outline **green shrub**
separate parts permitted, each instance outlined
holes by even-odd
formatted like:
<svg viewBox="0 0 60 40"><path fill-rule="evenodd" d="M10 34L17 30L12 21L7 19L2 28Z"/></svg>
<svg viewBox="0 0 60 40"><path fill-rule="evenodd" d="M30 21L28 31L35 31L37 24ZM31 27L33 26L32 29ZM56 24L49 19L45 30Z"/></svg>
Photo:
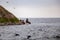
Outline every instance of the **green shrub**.
<svg viewBox="0 0 60 40"><path fill-rule="evenodd" d="M16 18L10 18L10 22L15 23L15 22L19 22L20 21Z"/></svg>
<svg viewBox="0 0 60 40"><path fill-rule="evenodd" d="M0 23L4 23L9 21L8 20L7 18L0 18Z"/></svg>

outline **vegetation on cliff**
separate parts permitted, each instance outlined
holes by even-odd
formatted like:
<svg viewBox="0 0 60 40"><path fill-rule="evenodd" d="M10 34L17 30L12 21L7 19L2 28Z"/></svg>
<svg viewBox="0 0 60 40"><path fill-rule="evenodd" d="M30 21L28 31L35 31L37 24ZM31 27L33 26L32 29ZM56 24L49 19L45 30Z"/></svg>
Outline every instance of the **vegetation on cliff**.
<svg viewBox="0 0 60 40"><path fill-rule="evenodd" d="M2 25L7 24L21 24L21 23L17 17L16 17L11 13L3 7L0 5L0 25L4 24Z"/></svg>

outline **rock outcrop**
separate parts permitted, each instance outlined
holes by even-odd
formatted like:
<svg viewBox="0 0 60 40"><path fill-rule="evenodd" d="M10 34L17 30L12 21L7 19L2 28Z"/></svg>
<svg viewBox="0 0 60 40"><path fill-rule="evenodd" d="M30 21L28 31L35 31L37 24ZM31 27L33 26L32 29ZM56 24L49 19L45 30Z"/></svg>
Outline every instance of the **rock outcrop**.
<svg viewBox="0 0 60 40"><path fill-rule="evenodd" d="M0 25L13 25L24 24L24 23L20 21L20 20L7 10L3 7L0 5Z"/></svg>
<svg viewBox="0 0 60 40"><path fill-rule="evenodd" d="M27 17L26 22L26 23L31 24L31 23L28 19Z"/></svg>

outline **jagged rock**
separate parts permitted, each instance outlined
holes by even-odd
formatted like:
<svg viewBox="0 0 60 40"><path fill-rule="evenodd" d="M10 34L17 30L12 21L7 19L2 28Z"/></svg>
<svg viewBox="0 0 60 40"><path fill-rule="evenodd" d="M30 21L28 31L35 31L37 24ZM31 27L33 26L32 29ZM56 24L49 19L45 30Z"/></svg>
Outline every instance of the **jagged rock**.
<svg viewBox="0 0 60 40"><path fill-rule="evenodd" d="M60 38L60 36L58 35L53 38Z"/></svg>
<svg viewBox="0 0 60 40"><path fill-rule="evenodd" d="M26 22L26 23L31 24L31 21L30 23L27 17Z"/></svg>

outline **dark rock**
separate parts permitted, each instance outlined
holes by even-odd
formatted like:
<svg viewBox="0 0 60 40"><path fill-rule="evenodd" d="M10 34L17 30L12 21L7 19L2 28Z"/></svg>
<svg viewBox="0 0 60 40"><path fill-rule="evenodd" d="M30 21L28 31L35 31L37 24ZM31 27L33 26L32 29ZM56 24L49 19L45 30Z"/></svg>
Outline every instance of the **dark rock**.
<svg viewBox="0 0 60 40"><path fill-rule="evenodd" d="M31 21L30 23L27 17L26 22L26 23L31 24Z"/></svg>
<svg viewBox="0 0 60 40"><path fill-rule="evenodd" d="M31 38L30 34L29 36L28 34L27 39Z"/></svg>
<svg viewBox="0 0 60 40"><path fill-rule="evenodd" d="M60 38L60 36L56 36L55 38Z"/></svg>
<svg viewBox="0 0 60 40"><path fill-rule="evenodd" d="M19 34L15 34L15 36L21 36Z"/></svg>

